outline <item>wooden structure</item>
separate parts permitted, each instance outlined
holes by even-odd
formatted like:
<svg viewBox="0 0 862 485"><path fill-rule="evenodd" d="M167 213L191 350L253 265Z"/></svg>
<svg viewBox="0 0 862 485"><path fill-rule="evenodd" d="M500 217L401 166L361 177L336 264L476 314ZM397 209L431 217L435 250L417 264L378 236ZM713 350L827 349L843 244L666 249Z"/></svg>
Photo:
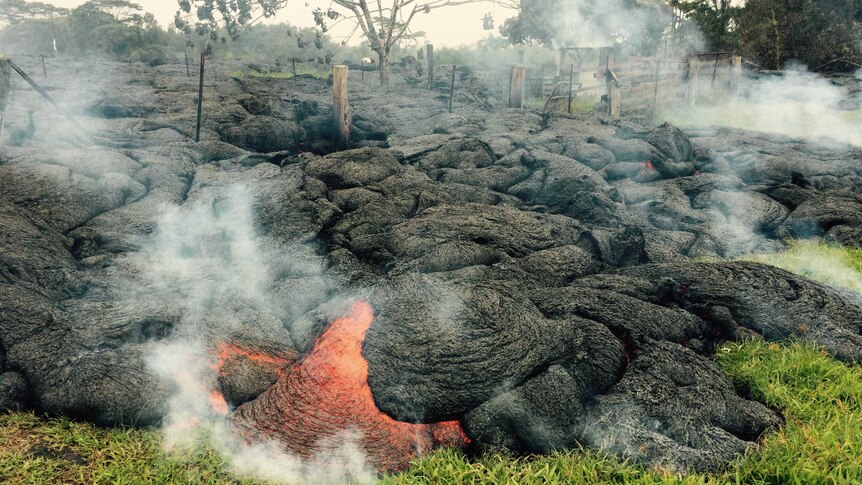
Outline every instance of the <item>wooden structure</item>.
<svg viewBox="0 0 862 485"><path fill-rule="evenodd" d="M622 84L621 93L621 112L628 114L636 113L653 116L662 106L681 101L684 97L685 81L688 70L688 62L659 57L631 57L622 65L617 66L614 71Z"/></svg>
<svg viewBox="0 0 862 485"><path fill-rule="evenodd" d="M736 95L740 86L742 74L742 57L733 52L716 52L714 53L705 53L694 56L689 60L688 75L688 87L686 98L690 106L694 106L705 96L710 98L718 96Z"/></svg>
<svg viewBox="0 0 862 485"><path fill-rule="evenodd" d="M600 54L600 65L602 69L607 88L607 95L608 115L614 118L619 118L621 114L621 94L623 85L615 70L614 54L612 49L603 49Z"/></svg>
<svg viewBox="0 0 862 485"><path fill-rule="evenodd" d="M11 74L12 70L11 65L11 60L6 57L0 56L0 140L2 140L3 129L5 120L5 112L12 88L11 83Z"/></svg>
<svg viewBox="0 0 862 485"><path fill-rule="evenodd" d="M333 65L332 69L333 81L332 89L333 97L333 118L335 137L335 142L339 148L347 148L349 141L351 126L351 119L349 111L348 96L348 82L349 68L345 65Z"/></svg>
<svg viewBox="0 0 862 485"><path fill-rule="evenodd" d="M426 44L426 56L428 67L429 89L434 89L434 51L433 44Z"/></svg>
<svg viewBox="0 0 862 485"><path fill-rule="evenodd" d="M196 143L200 141L200 135L202 120L203 94L205 70L205 51L200 51L200 63L199 82L196 125L195 136L195 141Z"/></svg>
<svg viewBox="0 0 862 485"><path fill-rule="evenodd" d="M556 67L556 76L551 79L550 89L546 89L547 83L543 82L537 92L540 97L546 98L545 111L561 111L572 112L572 104L579 94L590 93L594 99L599 98L599 93L605 92L610 88L606 79L610 48L584 48L570 47L558 49L559 55ZM541 77L545 77L546 68L542 66L539 71Z"/></svg>
<svg viewBox="0 0 862 485"><path fill-rule="evenodd" d="M671 104L688 102L694 104L698 101L732 95L738 91L742 77L742 58L736 54L717 53L701 54L685 60L655 56L651 57L630 57L622 60L616 59L613 48L560 48L558 63L538 66L487 66L479 69L463 66L460 79L466 85L477 83L493 96L506 100L509 107L522 108L527 104L527 97L545 99L544 110L571 112L578 99L586 98L588 104L603 102L609 116L616 118L624 115L645 118L654 117L663 107ZM453 69L451 82L432 85L431 89L446 91L451 104L455 87L455 73Z"/></svg>
<svg viewBox="0 0 862 485"><path fill-rule="evenodd" d="M453 109L454 94L455 88L455 82L456 78L457 66L453 65L452 67L452 71L450 89L449 96L448 109L449 113L452 113Z"/></svg>
<svg viewBox="0 0 862 485"><path fill-rule="evenodd" d="M523 108L525 92L525 66L513 66L511 70L509 90L509 96L508 107L513 108Z"/></svg>

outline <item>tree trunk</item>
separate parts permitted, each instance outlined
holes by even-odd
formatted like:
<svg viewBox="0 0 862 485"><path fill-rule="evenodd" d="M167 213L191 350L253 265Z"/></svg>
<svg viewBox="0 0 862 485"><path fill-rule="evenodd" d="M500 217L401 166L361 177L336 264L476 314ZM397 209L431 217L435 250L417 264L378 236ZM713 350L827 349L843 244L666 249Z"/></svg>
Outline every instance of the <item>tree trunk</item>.
<svg viewBox="0 0 862 485"><path fill-rule="evenodd" d="M774 33L774 52L773 69L780 70L782 67L782 42L781 35L779 32L779 28L774 9L772 9L772 21Z"/></svg>
<svg viewBox="0 0 862 485"><path fill-rule="evenodd" d="M379 62L378 67L380 76L380 80L381 86L387 86L389 83L389 74L390 74L388 58L388 52L384 51L378 54Z"/></svg>

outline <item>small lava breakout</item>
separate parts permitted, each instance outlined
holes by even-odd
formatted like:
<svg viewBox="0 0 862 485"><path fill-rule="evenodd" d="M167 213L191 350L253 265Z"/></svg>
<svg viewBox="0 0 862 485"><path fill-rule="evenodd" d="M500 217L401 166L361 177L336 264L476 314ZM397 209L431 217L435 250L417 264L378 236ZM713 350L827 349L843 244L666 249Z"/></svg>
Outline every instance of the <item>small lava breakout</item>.
<svg viewBox="0 0 862 485"><path fill-rule="evenodd" d="M452 421L429 424L415 424L396 421L376 407L368 382L368 365L362 354L362 345L366 332L374 320L373 308L366 301L356 301L345 316L334 321L315 342L311 351L283 370L278 382L254 401L244 404L231 414L230 421L249 441L277 439L290 452L306 459L312 459L349 439L365 454L371 465L381 470L392 471L406 468L411 460L437 446L465 446L470 443L458 421Z"/></svg>

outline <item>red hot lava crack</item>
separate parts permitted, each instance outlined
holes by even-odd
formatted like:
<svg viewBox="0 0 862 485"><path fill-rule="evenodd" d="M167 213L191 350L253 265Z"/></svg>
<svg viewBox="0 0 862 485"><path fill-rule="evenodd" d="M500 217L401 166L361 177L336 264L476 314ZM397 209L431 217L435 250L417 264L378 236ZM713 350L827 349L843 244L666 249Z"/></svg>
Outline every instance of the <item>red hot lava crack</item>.
<svg viewBox="0 0 862 485"><path fill-rule="evenodd" d="M254 401L240 406L230 417L231 422L248 441L277 440L290 452L306 459L313 459L347 433L355 436L353 443L363 451L371 465L382 471L405 469L413 458L438 446L465 446L470 443L458 420L428 424L415 424L397 421L376 407L368 382L368 364L361 354L361 348L367 331L374 319L373 308L365 301L354 303L347 316L335 320L315 343L311 351L286 368L278 381Z"/></svg>

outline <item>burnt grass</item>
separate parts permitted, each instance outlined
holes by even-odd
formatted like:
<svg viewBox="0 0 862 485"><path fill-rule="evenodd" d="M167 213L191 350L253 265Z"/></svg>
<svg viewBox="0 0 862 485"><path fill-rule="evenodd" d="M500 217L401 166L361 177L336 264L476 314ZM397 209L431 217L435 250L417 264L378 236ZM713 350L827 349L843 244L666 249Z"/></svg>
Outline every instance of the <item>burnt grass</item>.
<svg viewBox="0 0 862 485"><path fill-rule="evenodd" d="M151 425L161 421L171 388L147 371L145 358L153 347L191 333L213 347L223 342L266 352L301 356L344 307L345 298L362 297L376 313L362 347L375 406L397 420L419 423L459 420L478 451L521 455L587 447L650 466L695 471L718 470L745 453L765 431L790 427L784 407L733 380L713 359L718 348L750 338L815 345L846 364L862 361L860 296L762 263L728 261L743 254L780 252L793 240L814 238L849 247L862 246L861 150L835 142L810 142L769 134L706 128L684 132L670 125L646 126L593 113L557 116L500 107L471 87L460 92L450 115L443 98L395 77L390 90L352 80L353 147L337 153L329 140L329 89L326 80L305 76L289 79L227 77L236 66L216 64L207 82L202 143L192 143L196 87L180 64L159 66L69 61L69 77L44 82L77 120L74 125L51 113L39 110L31 137L0 145L0 337L3 349L0 402L4 409L30 409L106 425ZM192 313L193 289L182 279L153 282L152 267L140 264L164 232L166 207L179 207L226 224L221 237L230 242L237 187L250 194L249 231L267 267L256 298L227 292ZM232 416L237 425L250 414L277 420L278 407L254 404L279 376L255 369L219 389L231 405L256 411ZM29 108L41 106L33 93L21 92L9 110L8 133L24 126ZM242 256L215 245L216 266L242 263ZM195 263L195 242L184 253Z"/></svg>

